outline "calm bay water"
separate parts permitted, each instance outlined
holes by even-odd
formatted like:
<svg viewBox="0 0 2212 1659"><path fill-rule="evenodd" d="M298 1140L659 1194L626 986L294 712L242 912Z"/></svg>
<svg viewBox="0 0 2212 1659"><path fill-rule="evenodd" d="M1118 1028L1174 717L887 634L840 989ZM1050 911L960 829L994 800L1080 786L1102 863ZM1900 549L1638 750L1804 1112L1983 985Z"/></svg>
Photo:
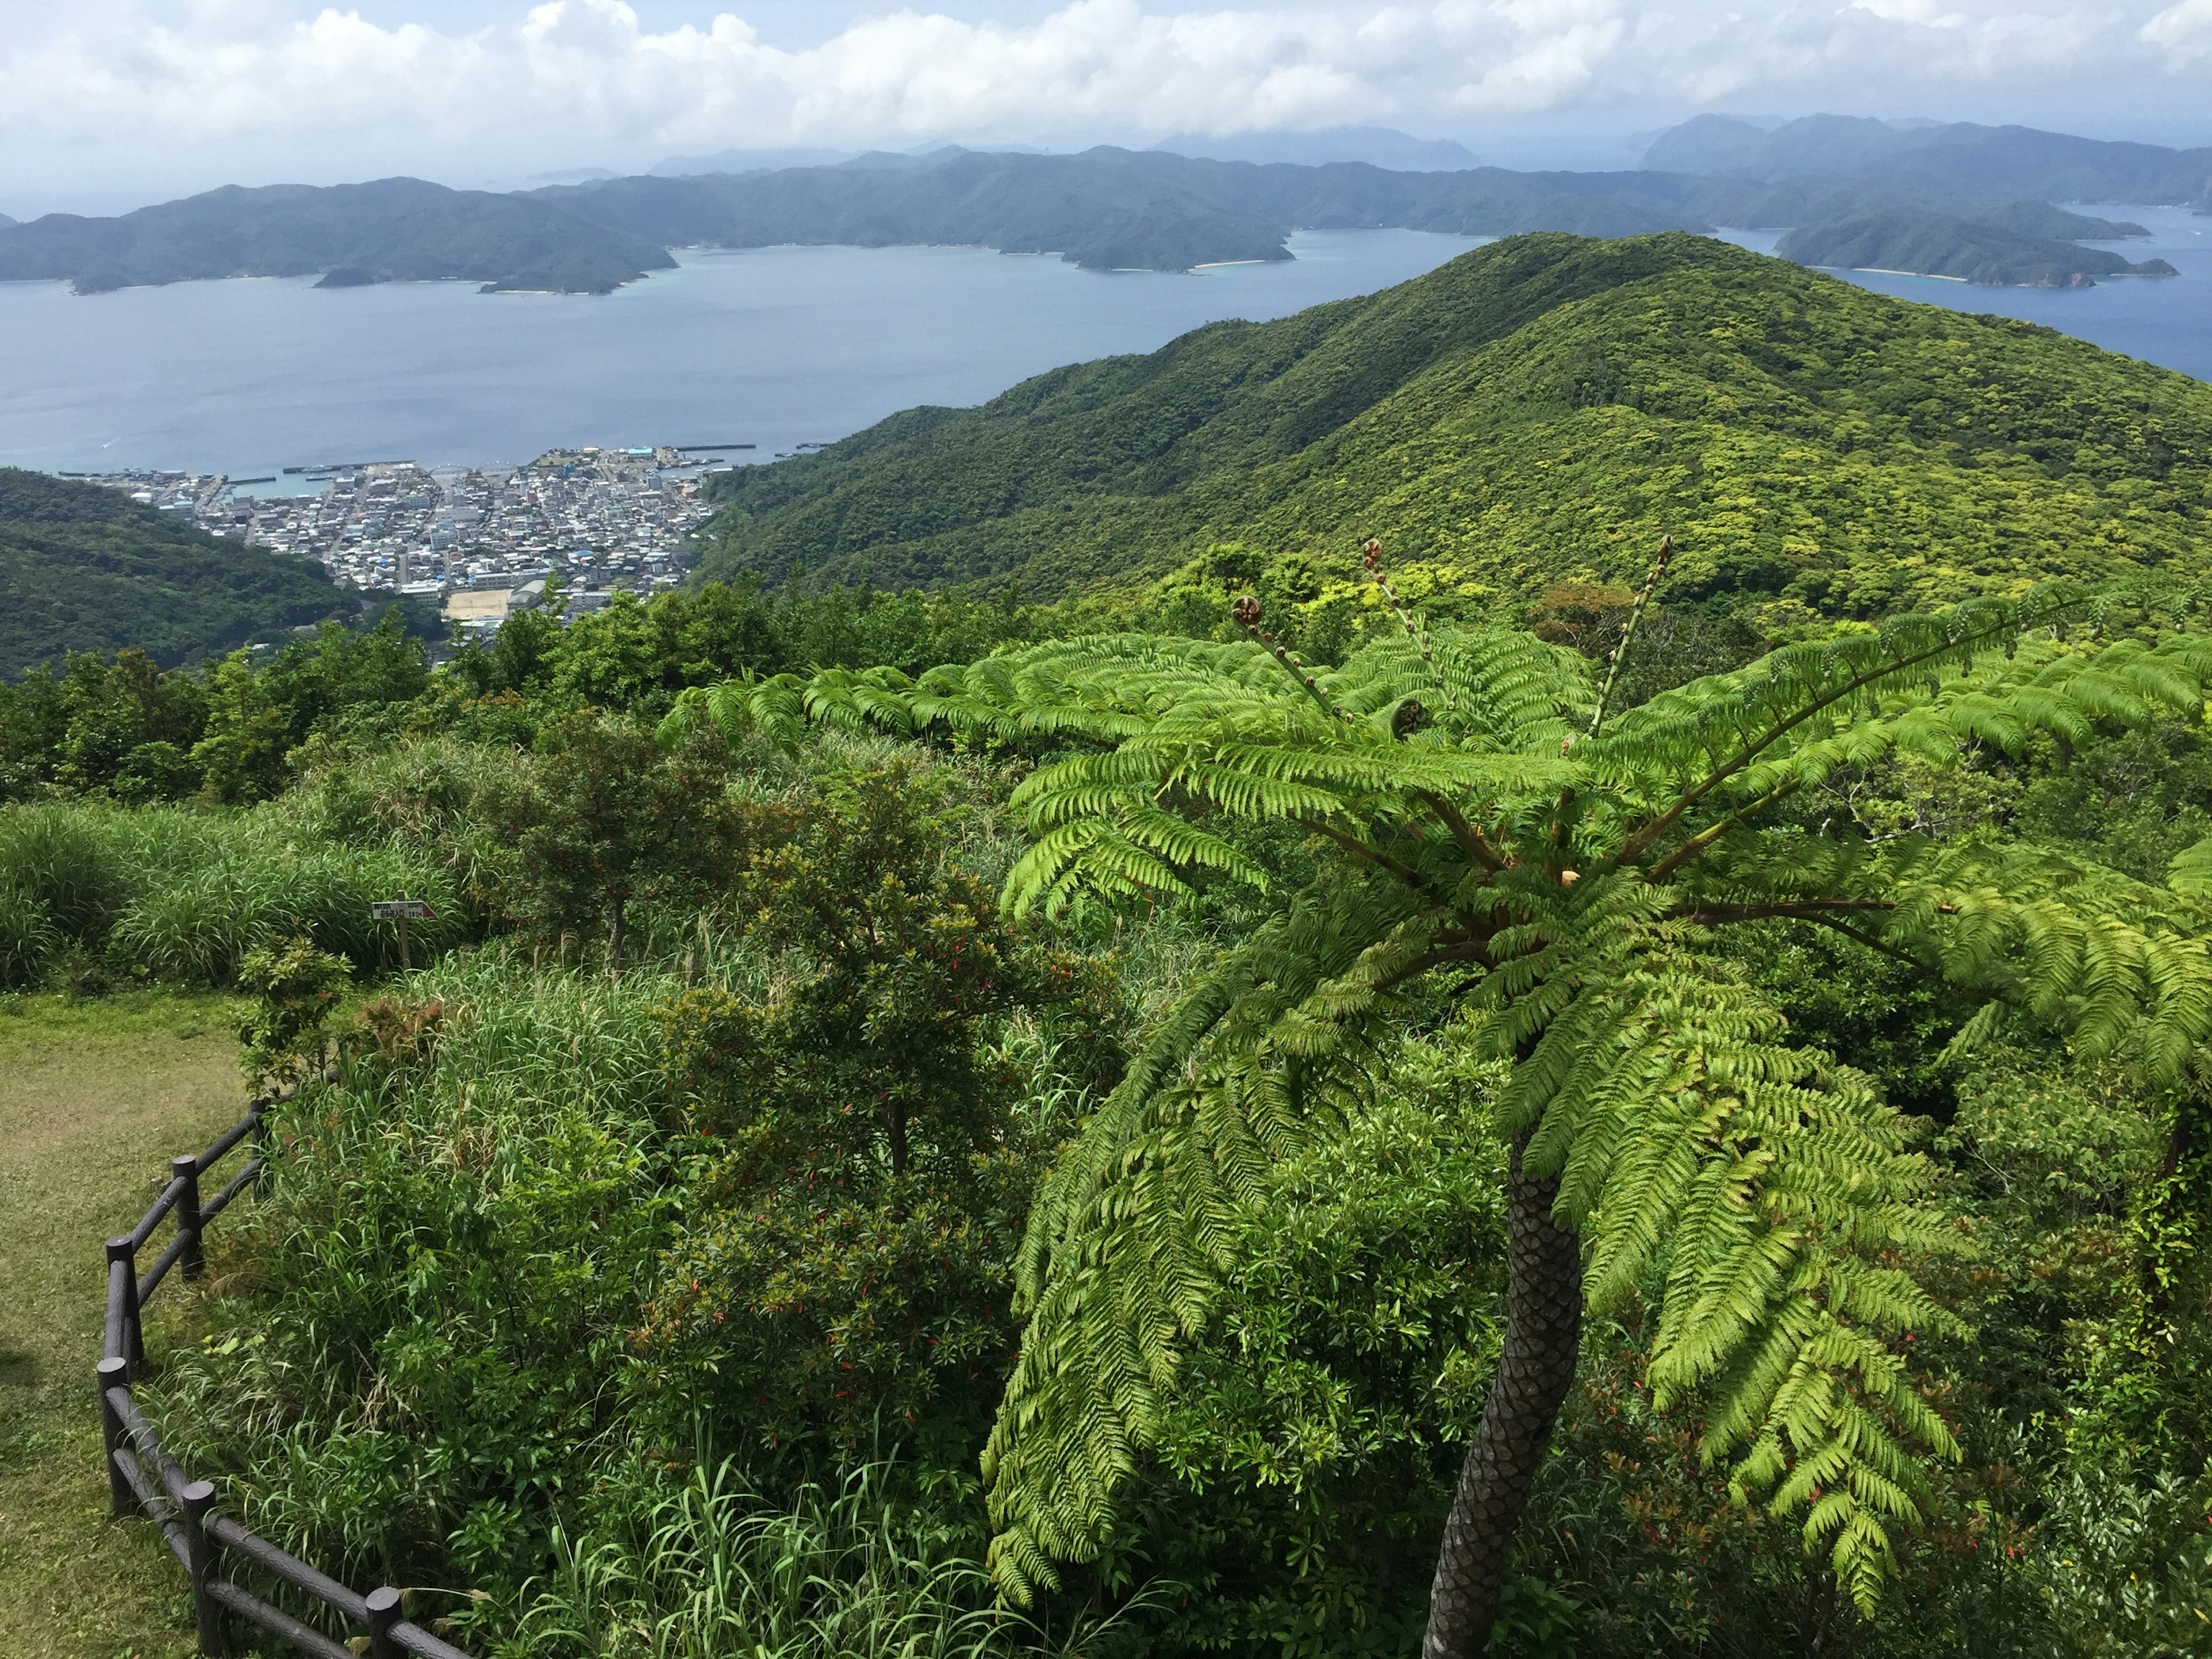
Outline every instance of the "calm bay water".
<svg viewBox="0 0 2212 1659"><path fill-rule="evenodd" d="M915 404L972 404L1057 364L1150 349L1212 319L1271 318L1405 281L1478 244L1472 240L1395 230L1300 234L1294 262L1215 267L1187 276L1083 272L1054 258L1010 258L975 249L795 247L683 255L681 267L605 297L478 295L465 284L415 284L317 291L307 279L193 283L77 298L56 283L0 283L0 462L59 471L157 467L251 475L318 463L406 459L433 464L518 463L556 445L754 442L758 460L804 442L833 441ZM2091 290L2004 289L1861 272L1839 273L1864 286L1920 301L2025 318L2212 381L2212 221L2175 210L2127 209L2155 234L2124 246L2131 258L2162 256L2182 272L2173 280L2112 279ZM1770 252L1779 233L1729 233L1731 240Z"/></svg>
<svg viewBox="0 0 2212 1659"><path fill-rule="evenodd" d="M465 284L412 284L317 291L307 279L198 282L79 298L58 284L0 283L0 462L51 470L171 468L249 476L316 463L413 459L427 465L522 462L553 446L757 442L759 460L804 441L833 441L916 404L974 404L1051 367L1113 354L1149 350L1206 321L1271 318L1407 280L1479 244L1468 239L1404 231L1301 234L1292 262L1211 267L1187 276L1085 272L1055 258L1008 257L978 249L799 247L683 254L681 267L604 297L479 295Z"/></svg>

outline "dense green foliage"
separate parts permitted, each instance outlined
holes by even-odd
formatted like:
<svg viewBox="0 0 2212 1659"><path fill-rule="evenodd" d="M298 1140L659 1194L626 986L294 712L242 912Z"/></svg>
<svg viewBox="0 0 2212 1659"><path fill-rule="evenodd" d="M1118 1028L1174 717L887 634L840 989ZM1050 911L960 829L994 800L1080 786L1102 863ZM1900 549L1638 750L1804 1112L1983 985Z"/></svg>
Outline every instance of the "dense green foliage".
<svg viewBox="0 0 2212 1659"><path fill-rule="evenodd" d="M1498 1114L1528 1172L1554 1184L1545 1207L1581 1236L1593 1313L1640 1292L1655 1306L1647 1376L1659 1407L1696 1395L1708 1418L1700 1455L1729 1468L1731 1490L1806 1511L1805 1540L1868 1611L1904 1527L1923 1519L1911 1445L1958 1451L1885 1348L1908 1331L1957 1328L1892 1262L1942 1253L1900 1125L1860 1077L1821 1052L1784 1046L1784 1019L1714 951L1716 929L1779 919L1842 929L1987 1000L1977 1030L2011 1006L2061 1024L2087 1054L2128 1053L2155 1088L2184 1087L2191 1049L2212 1034L2212 975L2200 940L2192 848L2167 892L2027 847L1954 848L1907 834L1869 843L1759 823L1790 795L1898 752L1945 761L1967 739L2014 750L2037 731L2078 739L2096 717L2136 725L2201 711L2212 649L2193 634L2069 651L2037 639L2084 601L2040 589L2017 605L1989 600L1770 655L1612 716L1581 655L1510 631L1386 635L1316 678L1290 661L1240 607L1253 641L1229 647L1138 635L1057 642L922 677L823 675L805 695L820 715L1106 744L1038 770L1014 794L1037 838L1006 887L1017 910L1189 889L1199 870L1264 884L1267 876L1219 831L1219 820L1296 824L1346 853L1192 988L1042 1189L1021 1261L1029 1331L984 1465L993 1486L994 1570L1016 1595L1103 1548L1135 1451L1158 1441L1178 1340L1201 1328L1266 1161L1305 1150L1369 1085L1377 1033L1413 1017L1423 981L1446 975L1491 1055L1510 1060Z"/></svg>
<svg viewBox="0 0 2212 1659"><path fill-rule="evenodd" d="M1370 534L1409 560L1408 592L1528 601L1565 576L1618 580L1639 572L1663 530L1683 548L1669 593L1858 617L2063 574L2093 578L2154 568L2201 580L2212 539L2212 388L2021 323L1916 307L1705 240L1665 236L1602 244L1533 236L1479 250L1400 288L1265 324L1211 325L1152 354L1057 369L972 410L909 410L814 457L724 476L705 570L872 577L891 586L994 580L1042 595L1164 574L1218 542L1249 549L1232 580L1273 570L1291 599L1358 602L1352 548Z"/></svg>
<svg viewBox="0 0 2212 1659"><path fill-rule="evenodd" d="M422 1586L415 1610L488 1659L1044 1654L1364 1659L1414 1650L1445 1514L1508 1340L1509 1170L1550 1168L1591 1252L1576 1376L1516 1540L1492 1651L1504 1659L1703 1659L1845 1650L1869 1659L2109 1659L2203 1651L2212 1600L2204 915L2212 761L2188 585L2205 550L2206 416L2197 391L2024 329L1970 327L1677 238L1594 247L1541 238L1483 254L1431 286L1048 379L1187 410L1124 453L1112 417L1038 404L1130 477L1258 503L1244 544L1130 537L1104 567L1171 574L1054 604L750 580L613 606L567 625L526 611L434 672L396 625L166 672L142 654L82 655L0 694L0 982L89 996L150 976L255 990L252 1064L301 1071L335 1037L340 1074L282 1112L266 1198L227 1213L210 1278L145 1385L169 1440L253 1526L347 1578ZM1392 592L1317 538L1340 477L1439 536ZM2164 565L2157 606L2018 592L2040 570ZM408 975L370 899L429 898ZM1666 526L1682 542L1653 603L1617 584ZM1409 463L1435 457L1492 481L1472 507ZM1558 392L1574 364L1640 392L1580 405ZM1883 616L1908 599L1990 592L1948 615ZM1002 1579L1030 1578L1028 1609L994 1605L993 1533ZM1224 392L1233 354L1258 339L1277 356ZM1312 675L1249 637L1254 604Z"/></svg>
<svg viewBox="0 0 2212 1659"><path fill-rule="evenodd" d="M1982 284L2050 287L2088 286L2100 275L2172 276L2173 268L2160 259L2135 264L2119 252L1924 211L1894 210L1863 216L1821 222L1790 231L1776 247L1779 254L1808 265L1850 269L1870 269L1952 276Z"/></svg>
<svg viewBox="0 0 2212 1659"><path fill-rule="evenodd" d="M297 276L320 273L327 288L392 281L470 279L494 289L601 293L674 262L663 247L577 219L532 198L451 188L413 179L396 178L329 187L282 185L252 189L228 186L109 219L56 214L0 229L0 280L69 280L81 295L130 286L242 276Z"/></svg>
<svg viewBox="0 0 2212 1659"><path fill-rule="evenodd" d="M40 667L0 688L0 801L94 794L128 803L193 799L234 805L279 794L320 750L451 730L494 744L533 744L540 729L596 707L657 719L684 690L742 673L772 674L809 666L887 664L914 672L1067 623L1036 608L860 589L772 594L744 582L617 602L565 627L544 611L520 611L487 643L468 642L434 678L421 641L408 637L392 612L365 633L327 625L256 662L242 650L215 662L165 672L138 650L73 653L58 675Z"/></svg>
<svg viewBox="0 0 2212 1659"><path fill-rule="evenodd" d="M386 841L356 847L321 834L301 835L295 814L241 814L54 805L6 809L0 817L0 981L15 988L52 975L91 991L153 979L200 985L230 983L249 952L299 933L369 969L397 963L397 936L369 919L368 904L404 890L436 900L440 921L417 926L421 949L443 948L471 931L451 878L421 848Z"/></svg>
<svg viewBox="0 0 2212 1659"><path fill-rule="evenodd" d="M273 1206L232 1216L232 1275L168 1382L171 1432L212 1463L255 1524L353 1577L482 1588L465 1639L483 1652L625 1654L664 1619L699 1650L743 1618L799 1650L860 1654L902 1607L945 1642L1042 1640L1028 1625L980 1626L985 1528L972 1460L1011 1355L1012 1246L1037 1172L1120 1074L1120 1053L1257 913L1212 884L1136 926L1012 931L985 898L1021 852L997 805L1024 769L808 738L793 759L750 740L722 764L746 847L721 889L678 883L643 906L621 981L539 930L505 824L568 787L548 766L594 674L657 716L696 662L702 615L739 617L769 672L812 606L732 592L554 633L524 619L468 673L516 672L479 696L457 667L410 702L325 708L266 805L207 816L68 805L9 808L1 868L52 918L32 971L88 985L132 969L149 902L246 950L304 931L374 978L395 966L396 941L365 905L404 886L439 905L419 951L513 927L515 942L448 963L364 1010L344 1087L290 1121ZM2202 1138L2167 1169L2172 1106L2128 1072L2030 1037L1947 1060L1964 1010L1870 949L1756 938L1738 961L1804 1042L1847 1054L1927 1124L1936 1206L1981 1247L1928 1282L1972 1334L1924 1342L1915 1373L1966 1455L1936 1471L1875 1619L1859 1619L1808 1573L1795 1525L1737 1508L1698 1458L1698 1405L1656 1410L1642 1375L1651 1333L1635 1298L1589 1332L1583 1372L1524 1536L1501 1650L1533 1655L1723 1655L1847 1638L1869 1656L2100 1654L2193 1626L2207 1534L2194 1490L2211 1412L2193 1356ZM1033 1614L1055 1630L1082 1604L1122 1612L1088 1650L1346 1656L1405 1650L1422 1620L1427 1555L1498 1343L1498 1072L1463 1024L1414 1019L1339 1132L1276 1167L1182 1362L1156 1451L1139 1458L1099 1562ZM2137 735L2106 728L2005 755L1969 743L1963 769L1901 757L1833 774L1800 819L1832 835L2042 836L2153 879L2212 825L2212 772L2200 724L2183 718ZM948 1027L919 1009L931 939L1064 951L1084 991L1024 1010L963 998ZM894 1051L933 1055L915 1111L956 1110L903 1216L885 1193L887 1116L842 1111ZM831 640L878 611L899 660L949 629L1050 629L1045 612L843 595ZM817 954L888 861L921 902L904 932ZM1546 633L1601 653L1618 636L1624 594L1562 588L1533 615ZM1295 884L1333 855L1297 836L1245 842L1244 855ZM1667 651L1759 649L1687 610L1651 634ZM817 1142L853 1196L808 1209L790 1160ZM216 939L158 959L162 973L227 975ZM823 1564L813 1590L768 1572L769 1547ZM882 987L884 1057L848 1033ZM920 817L883 820L886 762ZM942 1152L981 1134L996 1151L967 1169ZM1632 655L1637 701L1672 676ZM865 1504L808 1491L865 1479Z"/></svg>
<svg viewBox="0 0 2212 1659"><path fill-rule="evenodd" d="M41 662L58 665L68 653L137 648L167 666L332 617L353 619L362 609L362 596L334 588L323 569L311 562L224 540L113 490L11 468L0 468L0 678L12 678Z"/></svg>
<svg viewBox="0 0 2212 1659"><path fill-rule="evenodd" d="M31 799L53 794L96 793L131 803L198 796L215 803L237 804L275 794L290 780L287 759L318 732L369 722L422 694L429 682L426 651L389 613L373 630L357 634L333 623L289 643L257 670L245 647L198 669L161 672L143 653L126 647L109 661L93 651L72 654L60 677L38 667L11 686L0 684L0 799Z"/></svg>

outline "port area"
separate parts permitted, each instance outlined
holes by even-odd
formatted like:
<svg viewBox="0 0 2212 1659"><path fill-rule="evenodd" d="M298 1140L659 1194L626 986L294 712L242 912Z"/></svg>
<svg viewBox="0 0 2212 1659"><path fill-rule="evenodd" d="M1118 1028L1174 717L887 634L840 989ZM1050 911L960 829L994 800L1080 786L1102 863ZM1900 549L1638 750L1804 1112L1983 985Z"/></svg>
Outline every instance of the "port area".
<svg viewBox="0 0 2212 1659"><path fill-rule="evenodd" d="M319 562L337 582L366 590L394 592L435 603L464 634L493 631L514 607L541 602L549 579L558 576L568 615L605 606L622 591L644 594L678 585L695 561L690 537L710 514L701 481L748 444L554 449L520 466L503 467L428 466L412 460L374 460L259 469L242 476L142 470L65 475L121 491L218 535Z"/></svg>

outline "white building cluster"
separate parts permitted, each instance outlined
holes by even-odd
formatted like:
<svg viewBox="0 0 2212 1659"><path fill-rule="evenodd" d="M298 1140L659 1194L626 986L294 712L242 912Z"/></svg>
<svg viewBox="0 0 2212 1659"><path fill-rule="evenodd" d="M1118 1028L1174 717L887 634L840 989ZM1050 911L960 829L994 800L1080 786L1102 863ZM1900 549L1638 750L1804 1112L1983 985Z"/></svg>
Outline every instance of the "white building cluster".
<svg viewBox="0 0 2212 1659"><path fill-rule="evenodd" d="M603 605L617 589L643 593L675 585L693 563L689 536L711 513L700 494L701 465L672 448L554 450L523 468L426 467L407 460L292 470L289 476L246 479L170 471L75 475L189 518L209 532L319 561L337 581L368 589L392 590L441 603L449 617L466 626L495 627L512 604L541 594L547 577L559 575L576 611Z"/></svg>

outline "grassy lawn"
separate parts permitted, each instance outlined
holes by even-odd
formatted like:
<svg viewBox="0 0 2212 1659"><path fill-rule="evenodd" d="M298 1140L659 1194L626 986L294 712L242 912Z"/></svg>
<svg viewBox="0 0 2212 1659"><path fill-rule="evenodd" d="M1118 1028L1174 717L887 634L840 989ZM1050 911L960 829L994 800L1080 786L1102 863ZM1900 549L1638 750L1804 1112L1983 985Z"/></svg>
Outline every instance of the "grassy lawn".
<svg viewBox="0 0 2212 1659"><path fill-rule="evenodd" d="M91 1377L101 1337L104 1291L101 1239L128 1229L166 1179L168 1157L198 1148L241 1113L246 1098L234 1034L239 1006L214 996L138 992L92 1001L45 996L0 997L0 1649L11 1659L178 1659L192 1652L189 1600L179 1569L149 1525L111 1523Z"/></svg>

